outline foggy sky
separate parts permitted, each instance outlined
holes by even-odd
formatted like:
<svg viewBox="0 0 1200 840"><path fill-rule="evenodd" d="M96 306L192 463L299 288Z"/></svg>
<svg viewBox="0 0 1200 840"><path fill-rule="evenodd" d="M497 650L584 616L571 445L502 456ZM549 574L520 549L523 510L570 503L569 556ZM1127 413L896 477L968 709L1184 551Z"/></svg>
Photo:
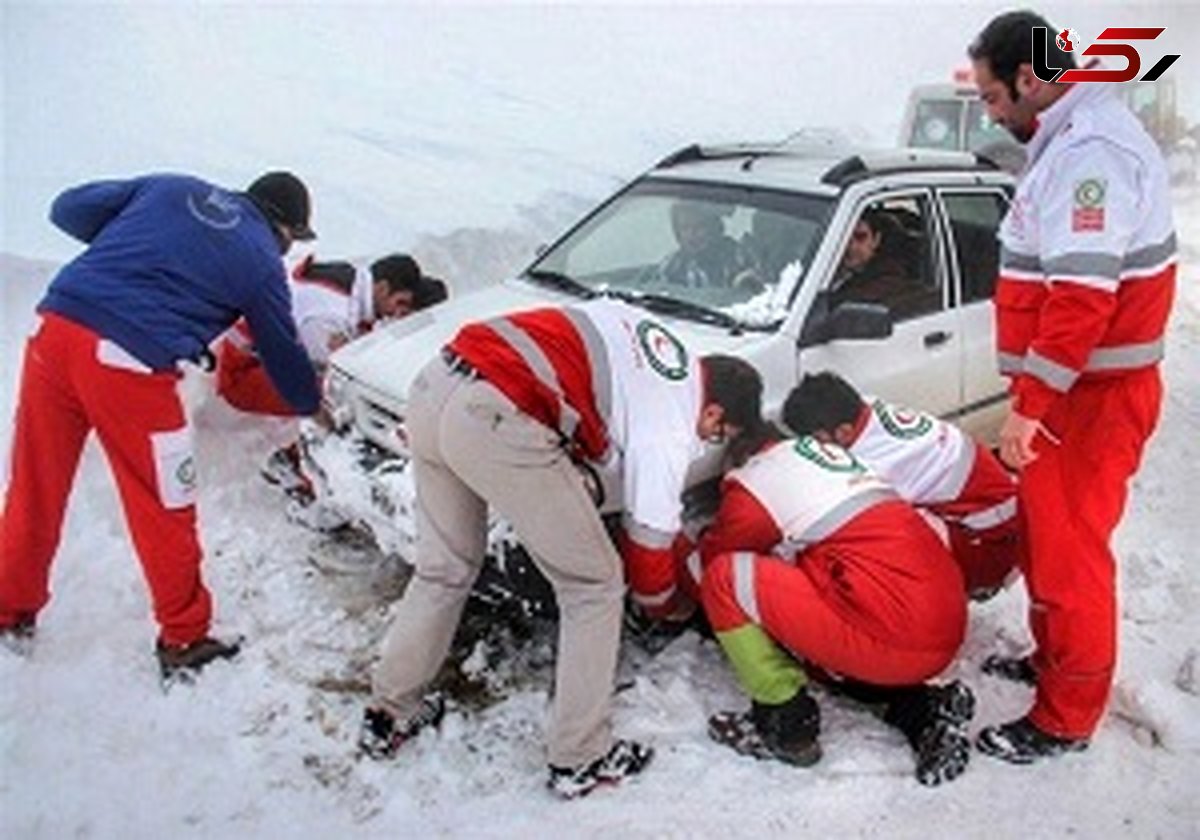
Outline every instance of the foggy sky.
<svg viewBox="0 0 1200 840"><path fill-rule="evenodd" d="M893 143L908 90L920 82L948 80L972 35L1004 4L960 5L920 4L420 7L335 4L57 4L7 1L1 6L3 110L0 252L62 259L78 247L44 221L54 194L79 180L166 170L193 172L239 188L265 168L287 166L303 174L314 191L321 242L343 253L369 253L391 248L421 232L507 224L517 205L532 203L550 189L597 197L675 148L692 140L777 139L805 125L857 127L878 143ZM1142 48L1145 68L1165 52L1183 53L1173 69L1188 116L1200 120L1197 91L1186 88L1200 59L1200 5L1055 4L1037 7L1057 24L1074 27L1089 42L1107 25L1166 25L1164 37Z"/></svg>

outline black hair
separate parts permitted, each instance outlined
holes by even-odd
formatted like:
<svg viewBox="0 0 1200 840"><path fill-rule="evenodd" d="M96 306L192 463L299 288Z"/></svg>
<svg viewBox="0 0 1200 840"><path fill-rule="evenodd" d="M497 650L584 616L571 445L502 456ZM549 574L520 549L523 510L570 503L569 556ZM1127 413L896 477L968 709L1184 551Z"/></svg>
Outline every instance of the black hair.
<svg viewBox="0 0 1200 840"><path fill-rule="evenodd" d="M740 358L721 354L712 354L701 357L705 380L705 396L707 401L721 406L724 411L726 422L741 429L749 428L761 421L761 412L763 381L757 369L748 362Z"/></svg>
<svg viewBox="0 0 1200 840"><path fill-rule="evenodd" d="M415 294L413 304L415 309L420 310L447 300L449 296L448 286L443 280L425 275L422 279L420 287Z"/></svg>
<svg viewBox="0 0 1200 840"><path fill-rule="evenodd" d="M743 465L755 454L764 448L767 444L782 440L786 437L776 424L768 420L762 419L755 425L743 430L729 442L725 456L728 467L738 467Z"/></svg>
<svg viewBox="0 0 1200 840"><path fill-rule="evenodd" d="M862 397L848 382L833 372L826 371L816 374L806 374L798 386L791 391L785 401L782 416L783 423L796 435L810 435L818 431L832 432L839 424L856 422L864 404Z"/></svg>
<svg viewBox="0 0 1200 840"><path fill-rule="evenodd" d="M756 368L741 358L719 354L702 356L701 361L705 382L705 401L719 405L723 409L725 422L738 428L739 433L730 443L728 457L736 465L741 463L767 440L769 424L762 417L763 380Z"/></svg>
<svg viewBox="0 0 1200 840"><path fill-rule="evenodd" d="M881 207L875 206L868 208L863 212L858 221L865 223L873 233L885 241L890 241L888 234L893 231L897 223L893 216Z"/></svg>
<svg viewBox="0 0 1200 840"><path fill-rule="evenodd" d="M1014 100L1019 98L1016 86L1016 78L1020 64L1033 64L1033 28L1041 26L1047 29L1046 47L1048 63L1053 67L1074 68L1076 64L1073 55L1060 49L1054 37L1058 30L1044 18L1029 10L1009 11L992 19L968 46L968 55L974 61L986 61L993 75L1006 84Z"/></svg>
<svg viewBox="0 0 1200 840"><path fill-rule="evenodd" d="M416 297L421 286L422 277L420 268L416 260L406 254L392 254L379 259L370 265L370 272L374 282L385 282L390 292L409 291Z"/></svg>

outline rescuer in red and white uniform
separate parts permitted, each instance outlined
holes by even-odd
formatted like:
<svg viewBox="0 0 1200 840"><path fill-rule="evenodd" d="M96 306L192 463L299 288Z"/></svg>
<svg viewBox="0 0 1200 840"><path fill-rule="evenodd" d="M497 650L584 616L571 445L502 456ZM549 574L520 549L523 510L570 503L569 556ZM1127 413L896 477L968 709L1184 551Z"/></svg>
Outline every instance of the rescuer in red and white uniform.
<svg viewBox="0 0 1200 840"><path fill-rule="evenodd" d="M953 778L965 769L971 749L964 729L975 707L969 688L958 682L943 687L923 684L951 663L965 636L966 614L962 578L947 548L916 510L845 448L808 436L783 440L773 426L763 424L744 432L732 449L759 442L758 451L724 477L717 517L700 537L694 557L702 570L702 602L717 637L753 704L747 713L720 713L709 720L710 736L742 752L801 766L818 760L819 707L806 691L807 674L796 659L847 680L831 683L849 695L882 705L883 719L903 731L917 755L917 780L932 786Z"/></svg>
<svg viewBox="0 0 1200 840"><path fill-rule="evenodd" d="M377 260L365 271L346 261L316 261L311 254L296 265L292 272L290 287L293 313L301 342L318 371L323 371L333 350L370 330L378 319L399 318L445 299L445 285L423 275L415 260L408 255L394 254ZM234 407L246 412L287 417L295 416L295 411L278 393L267 376L256 350L249 326L241 320L227 333L218 346L217 392Z"/></svg>
<svg viewBox="0 0 1200 840"><path fill-rule="evenodd" d="M968 593L982 596L999 588L1018 564L1022 541L1015 480L990 451L954 425L927 414L896 406L877 398L860 396L853 386L833 372L806 375L785 401L782 420L797 435L811 434L823 441L839 443L890 485L904 499L932 516L943 526L952 552L961 567Z"/></svg>
<svg viewBox="0 0 1200 840"><path fill-rule="evenodd" d="M761 379L747 362L726 356L695 357L668 329L639 309L607 299L566 307L525 311L465 326L417 378L410 393L406 422L412 453L418 512L418 538L414 576L384 641L361 739L364 752L388 757L414 732L440 718L441 701L423 694L444 659L484 553L487 506L509 521L554 590L561 619L549 738L550 788L568 798L641 771L653 753L647 746L611 737L610 709L626 579L636 602L654 616L682 616L687 606L677 591L671 541L681 525L681 497L689 464L704 451L703 443L735 435L743 417L757 418ZM609 537L577 461L619 471L624 508L620 553Z"/></svg>
<svg viewBox="0 0 1200 840"><path fill-rule="evenodd" d="M1031 598L1030 624L1036 644L1031 665L1036 676L1037 698L1026 717L982 731L978 744L987 753L1018 763L1085 748L1105 709L1114 673L1117 632L1115 564L1109 540L1125 506L1128 480L1136 471L1161 409L1162 385L1158 367L1175 286L1177 256L1166 165L1156 145L1107 84L1041 82L1033 72L1034 27L1047 27L1049 65L1073 68L1074 62L1053 43L1055 28L1033 13L1016 11L993 19L969 48L980 93L990 116L1026 145L1029 160L1001 229L1001 268L995 296L999 366L1011 379L1012 407L1000 434L1001 457L1020 472L1020 501L1028 532L1028 560L1023 571Z"/></svg>
<svg viewBox="0 0 1200 840"><path fill-rule="evenodd" d="M292 309L299 337L320 379L334 350L371 330L378 319L398 319L447 299L445 283L423 274L415 259L405 254L394 254L376 260L365 271L346 261L317 261L310 255L297 264L292 272L290 286ZM227 332L217 347L217 393L231 405L243 412L281 417L295 417L294 408L280 396L267 374L249 326L243 319ZM271 452L262 470L263 477L306 505L314 499L314 486L304 470L300 441L294 441ZM311 512L305 521L313 519Z"/></svg>

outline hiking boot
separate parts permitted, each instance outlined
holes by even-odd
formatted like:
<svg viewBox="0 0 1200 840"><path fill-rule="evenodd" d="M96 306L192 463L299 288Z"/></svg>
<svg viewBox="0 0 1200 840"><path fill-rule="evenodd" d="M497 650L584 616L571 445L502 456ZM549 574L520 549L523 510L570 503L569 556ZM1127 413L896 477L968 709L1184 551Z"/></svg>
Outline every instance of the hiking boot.
<svg viewBox="0 0 1200 840"><path fill-rule="evenodd" d="M170 645L159 640L156 647L156 653L164 682L182 681L191 682L204 667L217 660L232 659L240 652L242 640L239 638L231 642L226 642L210 637L206 637L194 642L183 645Z"/></svg>
<svg viewBox="0 0 1200 840"><path fill-rule="evenodd" d="M742 712L720 712L709 718L708 733L712 740L730 747L739 753L763 760L777 760L794 766L805 767L815 764L821 757L821 749L817 739L820 728L820 706L802 689L796 696L783 704L769 705L755 702L749 710Z"/></svg>
<svg viewBox="0 0 1200 840"><path fill-rule="evenodd" d="M955 778L965 770L970 757L970 743L965 729L975 713L975 698L967 684L957 680L945 685L925 685L895 689L883 715L884 721L900 730L909 742L916 756L916 778L923 785L934 786Z"/></svg>
<svg viewBox="0 0 1200 840"><path fill-rule="evenodd" d="M921 785L936 786L956 778L966 769L970 755L970 742L962 726L942 720L937 720L926 726L920 734L914 747L916 755L916 778Z"/></svg>
<svg viewBox="0 0 1200 840"><path fill-rule="evenodd" d="M1037 674L1032 664L1032 656L1014 657L992 654L985 659L981 666L981 672L1006 680L1036 687L1037 679Z"/></svg>
<svg viewBox="0 0 1200 840"><path fill-rule="evenodd" d="M0 646L5 648L20 656L27 656L31 653L36 629L35 619L33 613L19 613L13 622L0 627Z"/></svg>
<svg viewBox="0 0 1200 840"><path fill-rule="evenodd" d="M654 750L650 747L634 741L617 739L606 754L586 765L574 768L550 766L548 784L550 790L564 799L573 799L585 796L602 784L614 785L641 772L653 758Z"/></svg>
<svg viewBox="0 0 1200 840"><path fill-rule="evenodd" d="M965 683L956 680L948 684L937 686L927 686L926 697L928 713L933 720L943 721L963 728L974 716L976 702L972 691Z"/></svg>
<svg viewBox="0 0 1200 840"><path fill-rule="evenodd" d="M404 743L414 737L423 729L436 727L445 715L445 701L442 694L434 693L423 698L417 711L400 724L392 714L380 708L365 708L358 743L361 752L373 759L384 760L393 758Z"/></svg>
<svg viewBox="0 0 1200 840"><path fill-rule="evenodd" d="M1016 764L1029 764L1041 759L1084 750L1088 747L1088 740L1084 738L1073 739L1054 736L1042 731L1025 716L1005 724L984 728L977 737L976 746L982 753Z"/></svg>

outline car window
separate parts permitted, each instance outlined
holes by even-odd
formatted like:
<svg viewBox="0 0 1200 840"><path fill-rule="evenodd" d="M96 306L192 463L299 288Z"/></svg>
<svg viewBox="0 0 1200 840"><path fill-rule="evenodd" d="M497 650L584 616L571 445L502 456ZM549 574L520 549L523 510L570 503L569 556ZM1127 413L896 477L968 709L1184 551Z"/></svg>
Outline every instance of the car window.
<svg viewBox="0 0 1200 840"><path fill-rule="evenodd" d="M944 100L927 100L918 103L914 120L910 145L916 147L954 150L961 148L960 121L962 110L962 102L956 98Z"/></svg>
<svg viewBox="0 0 1200 840"><path fill-rule="evenodd" d="M967 303L992 298L999 264L999 247L997 232L1007 208L1007 200L1000 192L990 191L977 193L964 192L942 195L949 223L960 276L962 302Z"/></svg>
<svg viewBox="0 0 1200 840"><path fill-rule="evenodd" d="M635 296L667 297L728 313L748 324L778 323L785 315L788 301L804 274L827 223L833 200L827 197L726 185L647 179L614 198L545 253L527 272L534 277L550 275L564 276L592 290Z"/></svg>
<svg viewBox="0 0 1200 840"><path fill-rule="evenodd" d="M830 304L835 307L848 302L886 305L895 321L901 321L935 312L943 309L943 288L941 272L937 270L937 258L929 198L923 195L891 197L868 204L859 215L852 226L830 286Z"/></svg>

